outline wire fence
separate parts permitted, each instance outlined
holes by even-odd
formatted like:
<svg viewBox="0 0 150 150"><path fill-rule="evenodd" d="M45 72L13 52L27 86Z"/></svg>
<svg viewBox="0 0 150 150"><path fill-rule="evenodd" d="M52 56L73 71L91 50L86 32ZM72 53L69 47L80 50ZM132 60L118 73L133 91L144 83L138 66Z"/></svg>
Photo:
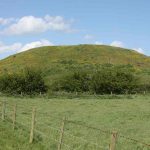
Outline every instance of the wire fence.
<svg viewBox="0 0 150 150"><path fill-rule="evenodd" d="M130 137L127 137L115 131L107 130L88 125L80 121L76 121L65 118L57 118L54 116L47 113L43 114L35 109L35 107L29 107L27 108L22 105L11 104L5 101L0 102L0 106L1 110L0 109L1 120L11 125L13 130L20 129L24 130L29 137L29 143L31 144L34 142L41 142L46 143L45 145L46 149L55 150L150 150L150 145L140 140L135 139Z"/></svg>

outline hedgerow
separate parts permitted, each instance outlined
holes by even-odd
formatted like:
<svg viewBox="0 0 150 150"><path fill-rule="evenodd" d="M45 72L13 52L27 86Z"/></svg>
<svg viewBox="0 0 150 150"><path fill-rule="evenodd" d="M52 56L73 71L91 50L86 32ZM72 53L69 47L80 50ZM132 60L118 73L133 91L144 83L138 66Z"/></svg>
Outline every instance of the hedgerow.
<svg viewBox="0 0 150 150"><path fill-rule="evenodd" d="M45 93L47 91L47 87L44 82L44 80L40 71L35 70L30 68L26 68L26 69L21 72L23 73L7 73L3 74L0 78L0 90L2 93L15 94L21 94L21 93L25 94L30 95L38 93Z"/></svg>

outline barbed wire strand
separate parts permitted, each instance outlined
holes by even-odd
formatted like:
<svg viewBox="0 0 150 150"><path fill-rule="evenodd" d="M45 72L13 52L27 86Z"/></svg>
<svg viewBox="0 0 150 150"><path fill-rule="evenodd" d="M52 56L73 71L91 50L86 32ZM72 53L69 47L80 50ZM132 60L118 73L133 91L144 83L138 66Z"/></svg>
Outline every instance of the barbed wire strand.
<svg viewBox="0 0 150 150"><path fill-rule="evenodd" d="M98 130L105 133L110 134L112 134L112 132L107 130L105 130L95 127L87 125L83 123L80 123L75 121L69 120L65 120L69 123L72 123L78 125L83 126L90 129ZM150 147L150 144L148 144L139 140L133 138L127 137L123 135L119 134L118 136L127 139L125 140L129 140L143 145L147 147ZM9 104L9 106L14 106L13 104L11 105L11 104L7 102L6 104ZM52 117L56 119L57 118L50 115L47 115L51 117ZM72 135L73 136L77 138L81 138L73 135ZM8 116L7 114L6 116L11 120ZM54 127L48 126L50 127L54 129ZM2 103L3 102L0 102L0 106ZM59 130L55 128L56 130L61 131ZM27 108L23 107L21 108L25 108L25 109ZM21 124L23 126L26 126L22 124ZM20 124L19 122L16 123L19 123Z"/></svg>
<svg viewBox="0 0 150 150"><path fill-rule="evenodd" d="M58 131L62 131L61 130L52 126L48 125L45 126L47 126L51 129ZM37 124L40 125L46 125L43 123L39 123L41 124Z"/></svg>
<svg viewBox="0 0 150 150"><path fill-rule="evenodd" d="M123 135L118 134L118 136L127 140L129 140L143 145L147 147L150 147L150 144L145 143L139 140L133 138L127 137Z"/></svg>
<svg viewBox="0 0 150 150"><path fill-rule="evenodd" d="M100 131L107 134L112 134L112 132L107 130L105 130L95 127L87 125L83 123L80 123L75 121L69 120L65 120L70 123L71 123L85 127L91 129Z"/></svg>
<svg viewBox="0 0 150 150"><path fill-rule="evenodd" d="M41 131L36 129L34 129L34 131L49 139L49 138L56 142L58 143L59 141L53 138L52 137L45 134ZM70 150L71 150L70 146L64 143L61 143L68 148ZM50 138L50 137L51 137L52 138Z"/></svg>
<svg viewBox="0 0 150 150"><path fill-rule="evenodd" d="M66 132L63 132L66 134L73 137L74 138L76 138L86 143L89 143L96 146L100 148L105 148L102 146L98 145L98 144L93 142L89 142L89 141L81 137L78 137Z"/></svg>

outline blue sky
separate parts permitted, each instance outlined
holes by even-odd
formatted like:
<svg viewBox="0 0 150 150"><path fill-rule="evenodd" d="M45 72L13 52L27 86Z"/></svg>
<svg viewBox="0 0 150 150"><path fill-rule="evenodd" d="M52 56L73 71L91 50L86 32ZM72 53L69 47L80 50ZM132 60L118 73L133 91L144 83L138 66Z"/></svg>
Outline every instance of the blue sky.
<svg viewBox="0 0 150 150"><path fill-rule="evenodd" d="M76 1L68 0L0 0L0 59L4 58L12 54L27 50L33 47L48 45L59 45L82 44L103 44L122 47L134 49L138 51L147 55L150 55L150 43L149 45L150 37L150 10L149 8L150 4L150 0L81 0L74 0Z"/></svg>

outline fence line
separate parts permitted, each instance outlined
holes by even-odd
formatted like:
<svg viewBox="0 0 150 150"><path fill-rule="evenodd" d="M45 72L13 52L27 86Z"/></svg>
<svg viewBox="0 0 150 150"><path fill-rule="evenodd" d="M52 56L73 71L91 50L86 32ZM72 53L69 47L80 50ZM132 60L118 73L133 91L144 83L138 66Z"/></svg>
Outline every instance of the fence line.
<svg viewBox="0 0 150 150"><path fill-rule="evenodd" d="M127 140L129 140L143 145L147 147L150 147L150 144L148 144L139 140L127 137L124 136L119 134L118 136Z"/></svg>
<svg viewBox="0 0 150 150"><path fill-rule="evenodd" d="M98 143L90 142L82 137L78 137L66 132L64 133L74 138L80 139L79 140L84 142L89 143L96 146L100 148L104 148L104 147L97 144Z"/></svg>
<svg viewBox="0 0 150 150"><path fill-rule="evenodd" d="M49 128L53 130L59 131L60 133L61 130L55 127L49 125L45 125L48 127ZM41 123L39 124L37 125L44 125L46 124L43 123Z"/></svg>
<svg viewBox="0 0 150 150"><path fill-rule="evenodd" d="M83 126L87 128L97 130L107 134L112 134L112 132L110 131L101 129L96 127L90 126L86 124L77 122L76 121L68 120L67 121L68 123L72 123L78 125Z"/></svg>
<svg viewBox="0 0 150 150"><path fill-rule="evenodd" d="M82 126L88 129L91 129L102 132L106 134L110 135L111 139L109 146L108 144L109 150L116 150L116 147L117 141L119 138L123 138L129 141L132 141L138 144L140 144L144 146L145 147L149 147L150 149L150 144L148 144L139 140L133 138L127 137L119 133L113 131L113 132L88 125L87 124L63 118L62 124L59 130L58 128L57 128L50 125L45 125L48 127L53 130L58 131L59 135L59 139L51 138L53 136L49 136L45 134L45 133L41 131L36 129L36 121L37 123L36 116L36 110L37 109L33 108L31 118L29 117L27 117L31 119L31 125L29 126L27 126L17 121L18 112L17 111L18 107L16 104L12 105L11 103L9 106L9 103L5 101L1 102L0 101L0 105L2 109L0 113L2 117L1 118L3 122L5 120L12 125L14 131L17 126L21 126L25 128L29 131L29 143L32 144L34 140L35 136L35 133L37 133L49 139L49 138L53 140L58 144L57 150L62 150L63 145L64 146L68 148L66 149L72 150L70 145L65 144L64 139L66 135L70 136L79 140L82 142L92 144L90 145L94 145L99 148L104 150L104 147L98 144L91 141L85 139L85 138L77 136L74 135L65 131L65 128L66 124L73 124L77 125ZM12 110L8 113L6 108L10 108L10 105ZM77 147L73 149L75 150L80 148L81 147ZM39 125L44 125L44 123L40 123ZM52 116L50 114L50 116L47 114L48 117ZM30 114L29 111L28 114ZM81 146L83 145L78 145ZM55 118L54 116L53 118ZM29 130L30 128L30 132ZM25 107L24 108L25 110Z"/></svg>

